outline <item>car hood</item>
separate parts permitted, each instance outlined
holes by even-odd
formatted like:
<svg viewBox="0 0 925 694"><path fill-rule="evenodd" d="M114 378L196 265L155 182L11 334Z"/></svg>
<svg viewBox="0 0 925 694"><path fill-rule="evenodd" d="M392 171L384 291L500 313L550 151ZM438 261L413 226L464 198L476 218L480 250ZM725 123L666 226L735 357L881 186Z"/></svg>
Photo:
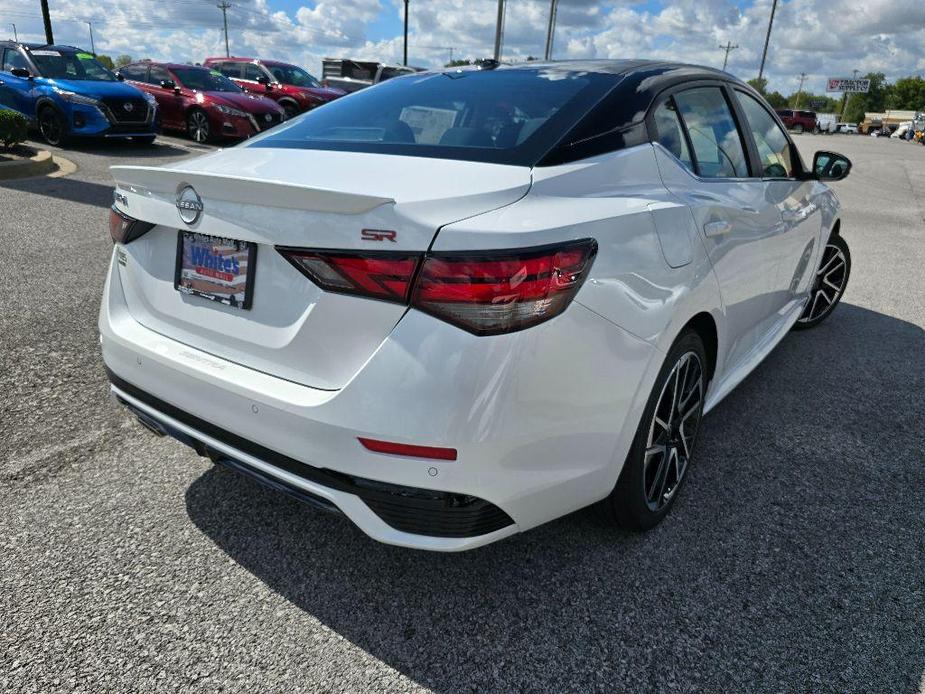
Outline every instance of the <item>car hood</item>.
<svg viewBox="0 0 925 694"><path fill-rule="evenodd" d="M260 96L244 93L220 92L211 91L204 94L215 103L219 103L254 114L263 114L269 112L276 113L280 109L273 100Z"/></svg>
<svg viewBox="0 0 925 694"><path fill-rule="evenodd" d="M288 93L295 93L304 94L313 97L329 101L346 94L346 92L341 89L320 87L321 88L302 87L291 85L283 85L285 89Z"/></svg>
<svg viewBox="0 0 925 694"><path fill-rule="evenodd" d="M139 98L143 96L141 90L123 82L109 82L85 80L75 80L44 78L44 82L50 86L95 98L107 97L124 98Z"/></svg>

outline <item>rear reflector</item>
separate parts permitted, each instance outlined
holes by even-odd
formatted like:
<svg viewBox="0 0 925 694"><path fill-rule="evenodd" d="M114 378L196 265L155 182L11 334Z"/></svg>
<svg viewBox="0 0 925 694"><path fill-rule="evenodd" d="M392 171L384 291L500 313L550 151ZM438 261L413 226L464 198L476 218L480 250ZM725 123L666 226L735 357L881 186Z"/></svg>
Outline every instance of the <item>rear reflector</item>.
<svg viewBox="0 0 925 694"><path fill-rule="evenodd" d="M277 247L278 251L295 267L321 288L332 292L352 294L385 300L407 303L410 294L411 282L418 264L420 255L415 254L325 252Z"/></svg>
<svg viewBox="0 0 925 694"><path fill-rule="evenodd" d="M114 243L121 243L126 244L140 237L152 229L156 225L135 219L117 209L114 205L110 208L109 223L109 228L111 237Z"/></svg>
<svg viewBox="0 0 925 694"><path fill-rule="evenodd" d="M367 297L409 305L476 335L494 335L521 330L553 318L565 310L583 284L597 250L597 244L592 238L560 244L516 250L416 254L404 252L374 252L366 253L277 247L278 251L297 269L324 290Z"/></svg>
<svg viewBox="0 0 925 694"><path fill-rule="evenodd" d="M595 240L586 240L538 248L486 253L452 253L427 256L417 279L411 302L415 308L463 328L477 335L491 335L516 331L538 324L562 313L574 297L584 281L597 247Z"/></svg>
<svg viewBox="0 0 925 694"><path fill-rule="evenodd" d="M457 450L453 448L445 448L404 444L357 437L361 444L367 449L374 452L410 457L415 457L453 461L457 460Z"/></svg>

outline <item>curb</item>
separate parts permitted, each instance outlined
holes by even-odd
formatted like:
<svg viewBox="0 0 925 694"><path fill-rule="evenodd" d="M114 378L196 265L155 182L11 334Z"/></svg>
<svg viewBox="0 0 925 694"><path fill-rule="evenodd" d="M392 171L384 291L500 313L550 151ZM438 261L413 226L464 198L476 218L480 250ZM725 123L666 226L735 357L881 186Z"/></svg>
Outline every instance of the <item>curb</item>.
<svg viewBox="0 0 925 694"><path fill-rule="evenodd" d="M34 156L28 159L22 159L4 162L0 162L0 180L16 179L50 174L58 169L58 165L48 150L41 150Z"/></svg>

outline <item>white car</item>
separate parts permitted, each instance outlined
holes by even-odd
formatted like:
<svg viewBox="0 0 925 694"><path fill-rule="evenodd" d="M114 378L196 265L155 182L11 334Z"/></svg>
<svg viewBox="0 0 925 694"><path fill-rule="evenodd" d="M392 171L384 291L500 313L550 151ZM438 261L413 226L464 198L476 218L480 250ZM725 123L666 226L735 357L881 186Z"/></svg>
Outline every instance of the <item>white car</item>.
<svg viewBox="0 0 925 694"><path fill-rule="evenodd" d="M858 134L858 128L857 124L840 122L836 124L836 132L847 134Z"/></svg>
<svg viewBox="0 0 925 694"><path fill-rule="evenodd" d="M639 61L595 61L499 66L415 74L344 97L235 147L166 167L118 166L110 229L115 244L99 320L103 356L115 397L153 431L175 437L212 459L322 508L343 513L371 537L386 543L433 550L462 550L492 542L594 503L623 526L649 529L669 512L689 469L702 416L724 398L792 328L814 326L832 313L848 282L851 258L840 233L838 200L822 181L846 177L851 162L837 154L820 152L808 171L774 112L751 87L713 69Z"/></svg>

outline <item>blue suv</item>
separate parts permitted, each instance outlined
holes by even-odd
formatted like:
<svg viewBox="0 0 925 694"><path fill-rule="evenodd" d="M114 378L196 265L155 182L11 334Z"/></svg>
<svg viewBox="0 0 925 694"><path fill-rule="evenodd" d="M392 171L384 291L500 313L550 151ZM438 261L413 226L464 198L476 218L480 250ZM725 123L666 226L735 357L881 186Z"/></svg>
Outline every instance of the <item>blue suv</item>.
<svg viewBox="0 0 925 694"><path fill-rule="evenodd" d="M154 142L157 132L157 104L153 97L130 85L124 84L90 54L74 47L0 41L0 107L11 108L25 115L33 126L37 126L43 138L51 145L62 145L70 138L83 136L131 138L146 143Z"/></svg>

